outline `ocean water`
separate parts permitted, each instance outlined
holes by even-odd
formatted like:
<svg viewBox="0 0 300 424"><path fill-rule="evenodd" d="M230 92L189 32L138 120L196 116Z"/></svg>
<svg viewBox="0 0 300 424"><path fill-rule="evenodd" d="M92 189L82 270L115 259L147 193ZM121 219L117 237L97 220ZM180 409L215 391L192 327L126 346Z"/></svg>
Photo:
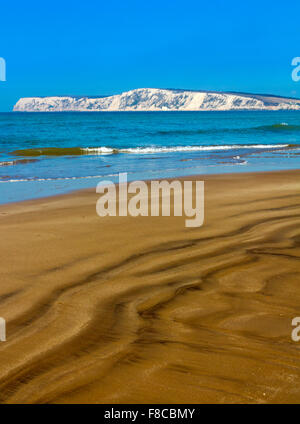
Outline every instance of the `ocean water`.
<svg viewBox="0 0 300 424"><path fill-rule="evenodd" d="M300 169L300 111L239 111L237 112L113 112L69 113L0 113L0 203L5 203L64 193L74 190L89 187L96 187L97 183L106 180L118 182L118 172L128 172L128 180L149 179L207 174L292 169Z"/></svg>

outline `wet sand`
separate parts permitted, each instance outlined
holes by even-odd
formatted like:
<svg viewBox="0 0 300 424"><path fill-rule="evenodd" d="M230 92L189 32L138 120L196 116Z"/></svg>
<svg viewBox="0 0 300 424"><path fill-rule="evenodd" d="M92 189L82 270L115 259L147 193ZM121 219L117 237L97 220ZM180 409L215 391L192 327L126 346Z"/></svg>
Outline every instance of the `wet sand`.
<svg viewBox="0 0 300 424"><path fill-rule="evenodd" d="M300 170L274 173L245 174L198 177L205 180L205 224L199 228L185 228L184 217L98 217L94 208L99 195L92 190L0 207L0 315L7 321L7 342L0 342L0 403L300 403L300 344L291 340L291 319L300 315Z"/></svg>

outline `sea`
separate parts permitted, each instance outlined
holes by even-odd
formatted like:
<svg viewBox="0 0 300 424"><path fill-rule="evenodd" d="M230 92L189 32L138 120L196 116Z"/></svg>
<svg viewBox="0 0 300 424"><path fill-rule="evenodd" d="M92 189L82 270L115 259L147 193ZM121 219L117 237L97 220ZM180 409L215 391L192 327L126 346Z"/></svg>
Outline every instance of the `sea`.
<svg viewBox="0 0 300 424"><path fill-rule="evenodd" d="M128 181L151 179L172 178L182 176L266 171L292 169L300 169L300 111L213 111L209 112L56 112L49 113L23 112L0 113L0 204L15 202L66 193L75 190L96 186L100 182L107 181L118 182L119 174L126 172Z"/></svg>

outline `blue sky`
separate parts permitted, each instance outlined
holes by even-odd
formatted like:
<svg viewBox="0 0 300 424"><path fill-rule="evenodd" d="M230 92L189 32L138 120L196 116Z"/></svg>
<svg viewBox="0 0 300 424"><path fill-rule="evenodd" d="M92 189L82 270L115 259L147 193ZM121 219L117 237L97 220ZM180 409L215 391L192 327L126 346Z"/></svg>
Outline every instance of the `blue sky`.
<svg viewBox="0 0 300 424"><path fill-rule="evenodd" d="M293 57L300 56L300 31L299 26L300 0L280 1L254 0L245 2L234 0L171 0L148 1L127 0L45 1L18 1L1 3L0 56L6 59L7 67L7 82L0 82L0 111L9 111L20 97L54 95L89 95L112 94L140 87L181 88L223 90L269 93L300 97L300 84L291 80L291 62Z"/></svg>

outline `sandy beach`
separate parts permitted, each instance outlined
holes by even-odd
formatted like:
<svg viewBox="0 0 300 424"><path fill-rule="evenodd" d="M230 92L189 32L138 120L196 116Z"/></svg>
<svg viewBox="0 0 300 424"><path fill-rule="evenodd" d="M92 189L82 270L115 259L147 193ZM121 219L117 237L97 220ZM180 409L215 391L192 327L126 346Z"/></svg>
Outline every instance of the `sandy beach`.
<svg viewBox="0 0 300 424"><path fill-rule="evenodd" d="M205 224L198 228L185 228L184 217L98 217L95 207L99 195L92 189L55 197L0 206L0 315L7 321L7 342L0 342L0 403L300 403L300 344L291 340L291 320L300 314L300 170L268 173L204 176L196 177L205 181Z"/></svg>

